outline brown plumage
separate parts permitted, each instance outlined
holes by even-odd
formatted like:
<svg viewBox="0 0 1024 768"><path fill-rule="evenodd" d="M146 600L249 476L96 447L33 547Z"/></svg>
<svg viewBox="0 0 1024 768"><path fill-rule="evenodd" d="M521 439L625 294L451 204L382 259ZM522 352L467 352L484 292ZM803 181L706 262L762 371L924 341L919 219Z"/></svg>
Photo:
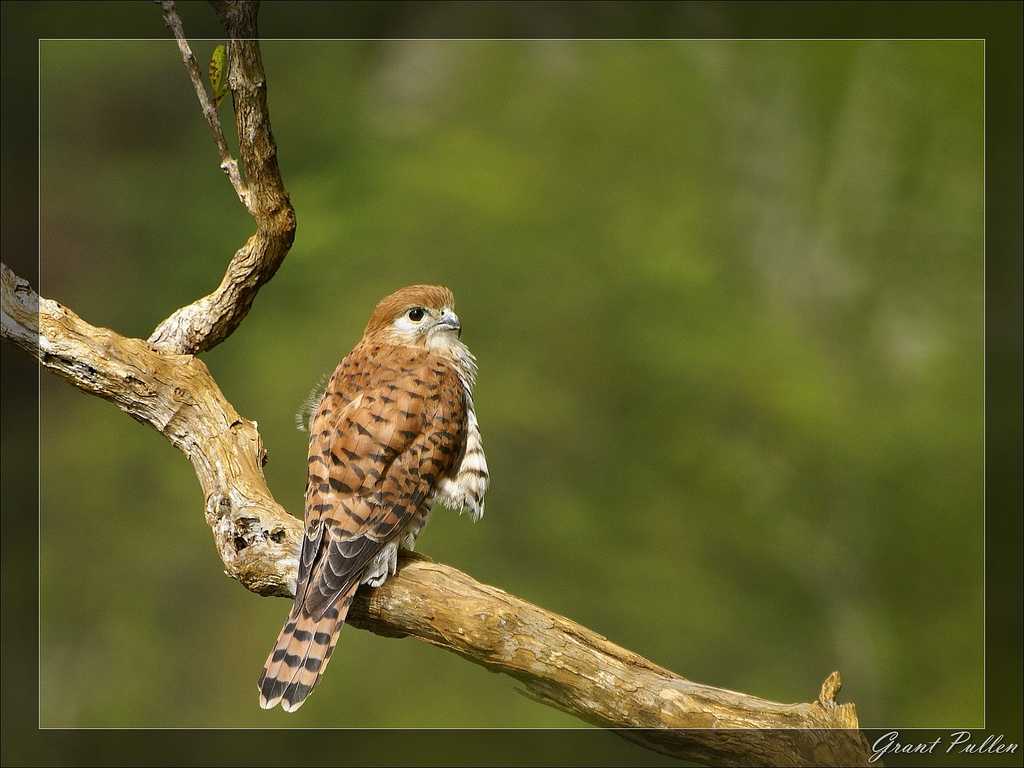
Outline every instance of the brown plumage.
<svg viewBox="0 0 1024 768"><path fill-rule="evenodd" d="M457 509L468 509L475 520L482 514L488 475L471 397L476 369L473 357L460 340L461 329L450 290L443 287L418 285L401 289L382 300L375 309L358 344L333 372L310 426L304 536L294 605L259 678L260 706L295 711L303 702L325 670L355 593L361 582L378 586L395 570L398 545L412 546L435 500Z"/></svg>

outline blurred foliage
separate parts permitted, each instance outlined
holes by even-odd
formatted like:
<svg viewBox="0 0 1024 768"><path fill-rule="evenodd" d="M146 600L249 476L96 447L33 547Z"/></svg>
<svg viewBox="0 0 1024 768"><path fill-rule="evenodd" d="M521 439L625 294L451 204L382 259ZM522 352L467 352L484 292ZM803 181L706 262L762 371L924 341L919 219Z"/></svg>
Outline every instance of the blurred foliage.
<svg viewBox="0 0 1024 768"><path fill-rule="evenodd" d="M306 435L295 430L294 414L314 382L353 346L376 299L405 283L431 281L451 285L481 371L477 401L494 482L481 524L438 512L420 542L423 552L593 628L685 676L780 701L812 701L824 676L838 667L865 726L964 726L982 723L983 385L983 51L981 42L270 42L263 44L274 133L299 225L295 247L238 332L204 358L239 413L258 420L270 456L267 477L280 502L301 513ZM576 720L514 694L516 684L433 648L347 629L323 685L296 716L258 710L255 681L289 604L256 598L222 576L191 467L168 443L109 405L42 377L42 724L49 726L574 726ZM143 337L172 310L210 290L253 225L225 180L173 43L164 41L42 41L41 46L42 290L94 323ZM207 61L217 40L196 43L198 61Z"/></svg>

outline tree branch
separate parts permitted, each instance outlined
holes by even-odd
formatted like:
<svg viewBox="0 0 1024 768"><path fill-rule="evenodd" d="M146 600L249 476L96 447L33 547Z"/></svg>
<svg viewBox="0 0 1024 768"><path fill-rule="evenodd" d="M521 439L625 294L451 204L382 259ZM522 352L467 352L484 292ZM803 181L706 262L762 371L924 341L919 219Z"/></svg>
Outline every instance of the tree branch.
<svg viewBox="0 0 1024 768"><path fill-rule="evenodd" d="M242 204L255 216L255 211L250 200L249 192L242 180L237 161L231 155L220 123L219 112L207 93L201 72L184 33L182 23L173 0L162 0L161 5L164 22L175 38L185 67L194 87L203 115L209 126L218 150L221 162L220 167L226 173Z"/></svg>
<svg viewBox="0 0 1024 768"><path fill-rule="evenodd" d="M201 73L187 41L173 0L164 0L161 4L165 23L175 37L187 72L193 84L204 116L214 137L221 163L240 199L255 219L257 230L234 255L218 288L213 292L178 310L158 325L148 340L158 349L183 354L195 354L211 348L229 336L247 314L260 287L273 277L292 245L296 228L295 214L280 174L266 99L266 83L257 37L257 4L238 0L213 3L230 38L227 47L228 63L227 82L232 95L240 153L245 169L245 181L241 178L237 163L230 155L217 112L206 92Z"/></svg>
<svg viewBox="0 0 1024 768"><path fill-rule="evenodd" d="M188 457L197 474L206 501L206 515L227 574L258 595L293 595L302 524L273 500L261 471L267 457L254 422L242 418L225 398L203 362L196 357L165 352L140 339L126 338L108 329L94 327L55 301L39 297L29 284L2 265L2 335L38 358L43 366L80 389L110 401L137 420L155 428Z"/></svg>
<svg viewBox="0 0 1024 768"><path fill-rule="evenodd" d="M266 102L266 87L257 39L256 3L221 0L212 3L230 37L228 75L246 177L243 181L227 145L172 2L161 3L232 185L257 222L257 232L236 252L217 291L171 314L146 342L91 325L69 309L37 295L28 283L0 264L0 335L35 356L42 366L79 389L110 401L134 418L155 428L189 458L203 491L206 517L226 574L257 594L293 597L303 524L274 501L262 472L267 457L255 423L241 417L223 395L204 363L192 355L224 340L244 318L260 286L273 276L295 238L295 216L280 176ZM689 681L569 620L419 555L403 552L398 573L377 590L361 589L349 615L350 624L386 636L410 636L453 652L488 669L516 677L526 695L597 725L624 729L620 735L666 754L706 764L764 765L866 765L870 750L858 727L854 705L834 701L841 683L838 672L827 677L816 702L781 704Z"/></svg>
<svg viewBox="0 0 1024 768"><path fill-rule="evenodd" d="M411 636L455 653L486 668L518 678L528 696L604 727L651 729L621 731L621 735L670 755L707 763L725 760L733 764L842 765L866 764L866 742L857 730L855 706L834 701L841 682L837 672L827 679L816 702L782 704L689 681L567 619L419 555L404 552L398 573L377 590L362 588L350 614L349 623L385 636ZM293 596L302 524L274 501L261 471L266 458L255 423L241 417L223 395L204 364L197 357L169 353L107 329L94 327L57 302L38 297L27 283L2 266L2 335L38 358L42 365L80 389L111 401L134 418L157 429L191 461L203 490L206 513L225 572L259 595ZM727 739L712 730L668 730L664 729L791 729L738 732Z"/></svg>

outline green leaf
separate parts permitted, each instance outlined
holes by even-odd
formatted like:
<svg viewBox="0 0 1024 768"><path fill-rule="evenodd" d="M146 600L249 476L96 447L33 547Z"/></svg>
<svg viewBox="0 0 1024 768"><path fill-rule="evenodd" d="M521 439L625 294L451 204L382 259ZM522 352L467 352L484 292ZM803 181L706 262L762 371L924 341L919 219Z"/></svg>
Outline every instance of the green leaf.
<svg viewBox="0 0 1024 768"><path fill-rule="evenodd" d="M209 78L215 107L218 106L226 91L226 73L227 57L225 45L221 44L215 47L211 56L208 69Z"/></svg>

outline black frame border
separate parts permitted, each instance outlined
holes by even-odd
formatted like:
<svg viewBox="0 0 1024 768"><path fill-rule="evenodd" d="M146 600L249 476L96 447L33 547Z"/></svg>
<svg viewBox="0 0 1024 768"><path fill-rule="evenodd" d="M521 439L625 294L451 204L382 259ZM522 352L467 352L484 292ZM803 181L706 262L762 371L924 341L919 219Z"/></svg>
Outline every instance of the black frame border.
<svg viewBox="0 0 1024 768"><path fill-rule="evenodd" d="M266 37L423 38L983 38L986 42L986 729L971 732L974 742L995 734L1021 746L1022 678L1022 423L1022 22L1021 2L630 2L290 2L264 0L259 26ZM38 730L38 666L38 507L27 504L38 492L38 369L28 356L2 344L2 480L2 765L274 765L278 764L567 765L668 765L678 761L641 749L608 730L142 730ZM2 1L2 250L4 262L38 286L38 95L5 75L14 68L37 67L40 38L165 38L159 11L151 2ZM942 752L932 755L886 756L890 765L1022 765L1024 749L1011 754L961 756ZM220 37L220 28L204 2L182 2L179 7L192 37ZM903 730L900 741L949 743L951 730ZM867 731L870 743L887 731Z"/></svg>

